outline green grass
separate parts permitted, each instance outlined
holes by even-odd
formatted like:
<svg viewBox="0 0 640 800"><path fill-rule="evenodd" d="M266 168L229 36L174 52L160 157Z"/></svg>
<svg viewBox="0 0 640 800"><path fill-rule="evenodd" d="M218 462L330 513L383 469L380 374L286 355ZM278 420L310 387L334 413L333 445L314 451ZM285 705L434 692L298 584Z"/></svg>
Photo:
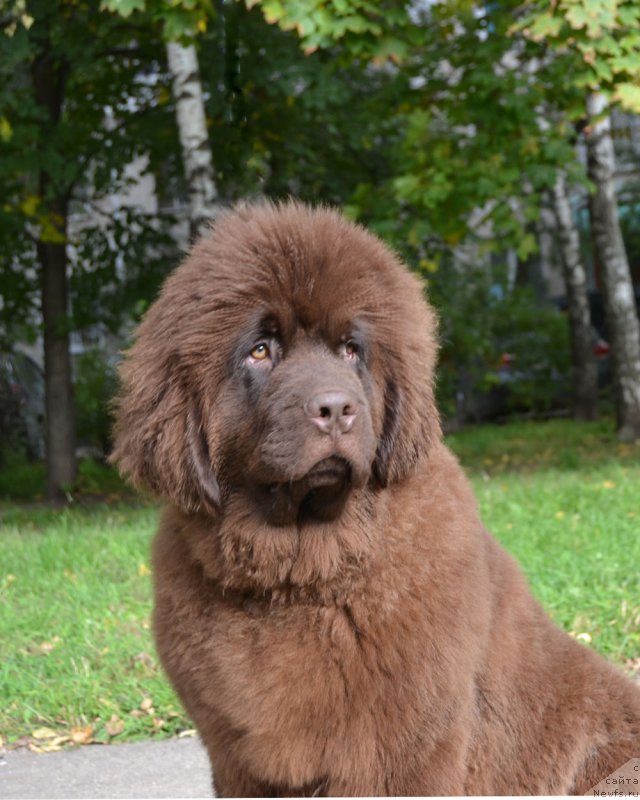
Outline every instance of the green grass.
<svg viewBox="0 0 640 800"><path fill-rule="evenodd" d="M150 600L149 543L158 519L155 507L102 506L90 510L69 508L62 511L5 506L2 511L2 565L0 573L0 625L3 654L0 660L0 734L10 741L45 726L61 735L79 739L110 740L110 730L120 738L132 739L173 734L189 726L158 665L149 631Z"/></svg>
<svg viewBox="0 0 640 800"><path fill-rule="evenodd" d="M190 726L159 667L149 628L151 601L148 548L158 517L154 506L100 503L88 508L79 502L61 511L34 504L26 468L19 481L0 472L0 487L19 488L29 505L0 501L0 736L12 743L25 737L45 748L63 746L69 739L108 741L172 735ZM472 478L485 524L521 562L535 594L561 625L619 664L640 656L640 447L617 444L609 422L590 424L554 421L478 427L448 437ZM105 497L118 496L121 486L109 470L82 467L87 493Z"/></svg>
<svg viewBox="0 0 640 800"><path fill-rule="evenodd" d="M593 647L617 663L640 657L640 445L618 444L609 421L581 424L563 420L553 421L484 426L449 436L449 443L460 458L472 480L485 524L519 561L535 594L558 623L582 639L590 639Z"/></svg>

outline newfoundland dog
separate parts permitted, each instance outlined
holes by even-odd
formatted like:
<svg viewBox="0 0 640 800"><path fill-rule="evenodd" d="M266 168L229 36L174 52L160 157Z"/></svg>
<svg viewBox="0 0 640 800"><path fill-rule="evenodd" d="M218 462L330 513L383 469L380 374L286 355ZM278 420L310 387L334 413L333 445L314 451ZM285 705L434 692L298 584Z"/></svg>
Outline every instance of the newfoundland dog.
<svg viewBox="0 0 640 800"><path fill-rule="evenodd" d="M442 439L433 393L437 325L420 283L378 239L331 210L292 203L247 205L224 214L168 281L141 324L123 366L113 458L134 483L168 500L154 545L155 635L163 665L210 753L215 791L222 796L544 794L583 793L640 753L640 692L619 671L556 627L533 598L515 562L484 529L467 479Z"/></svg>

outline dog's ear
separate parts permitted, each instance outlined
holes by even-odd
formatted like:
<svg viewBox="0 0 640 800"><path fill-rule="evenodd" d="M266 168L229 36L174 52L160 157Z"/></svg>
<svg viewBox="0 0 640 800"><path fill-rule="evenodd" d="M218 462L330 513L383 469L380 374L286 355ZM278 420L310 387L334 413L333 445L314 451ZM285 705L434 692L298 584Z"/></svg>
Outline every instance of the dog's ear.
<svg viewBox="0 0 640 800"><path fill-rule="evenodd" d="M142 328L141 336L127 354L120 370L121 391L115 402L114 448L109 460L139 488L150 490L153 494L166 497L187 512L204 510L214 514L220 504L220 490L214 472L201 413L196 402L187 389L188 383L174 357L164 357L157 337L149 338Z"/></svg>
<svg viewBox="0 0 640 800"><path fill-rule="evenodd" d="M433 440L439 437L440 433L439 421L430 387L424 387L421 402L416 403L416 398L412 397L395 377L391 376L386 379L384 394L384 413L382 430L373 466L373 474L380 486L384 488L390 483L400 481L410 473L422 456L426 455Z"/></svg>
<svg viewBox="0 0 640 800"><path fill-rule="evenodd" d="M441 427L434 395L434 370L437 353L437 320L434 311L424 298L422 285L412 276L406 275L405 296L400 296L397 308L389 310L373 330L384 331L379 362L383 380L383 398L382 427L373 467L373 474L379 485L383 487L406 478L422 458L427 456L432 444L441 438Z"/></svg>

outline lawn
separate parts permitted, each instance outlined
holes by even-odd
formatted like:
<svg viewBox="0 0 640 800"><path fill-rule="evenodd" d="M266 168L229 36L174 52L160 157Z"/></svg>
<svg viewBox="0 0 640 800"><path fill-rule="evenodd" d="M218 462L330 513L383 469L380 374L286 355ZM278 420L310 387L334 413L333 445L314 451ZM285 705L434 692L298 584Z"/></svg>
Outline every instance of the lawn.
<svg viewBox="0 0 640 800"><path fill-rule="evenodd" d="M34 749L55 749L67 744L175 735L191 728L163 675L155 656L149 627L150 605L149 542L158 518L155 506L121 501L114 477L84 467L85 491L96 493L102 483L112 503L82 503L82 491L75 504L61 511L7 499L0 503L1 558L0 565L0 736L10 745L27 742ZM611 422L588 424L554 421L478 427L451 436L448 441L466 466L474 485L485 523L522 564L535 593L560 625L622 666L640 658L640 446L619 445L611 433ZM20 471L21 498L41 484ZM0 473L0 494L11 492L11 477Z"/></svg>
<svg viewBox="0 0 640 800"><path fill-rule="evenodd" d="M474 485L485 524L519 561L535 594L558 623L618 664L640 658L640 445L631 446L618 443L611 434L611 422L580 424L559 420L540 423L518 423L502 426L484 426L449 437L449 442L467 468Z"/></svg>
<svg viewBox="0 0 640 800"><path fill-rule="evenodd" d="M157 520L157 509L149 506L104 505L89 509L68 508L61 511L5 505L2 511L2 565L0 575L0 625L3 652L0 661L0 734L10 743L23 735L35 736L43 747L56 747L70 739L79 743L174 734L191 726L182 713L157 664L150 633L150 595L149 543Z"/></svg>

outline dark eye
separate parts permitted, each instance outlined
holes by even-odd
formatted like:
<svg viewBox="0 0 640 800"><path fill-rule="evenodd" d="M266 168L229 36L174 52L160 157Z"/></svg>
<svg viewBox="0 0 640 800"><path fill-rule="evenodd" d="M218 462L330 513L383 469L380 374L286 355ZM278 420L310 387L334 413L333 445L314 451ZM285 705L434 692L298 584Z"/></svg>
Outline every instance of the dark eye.
<svg viewBox="0 0 640 800"><path fill-rule="evenodd" d="M341 355L347 360L354 360L358 357L359 351L357 344L353 340L348 340L341 345L340 350Z"/></svg>
<svg viewBox="0 0 640 800"><path fill-rule="evenodd" d="M260 342L254 346L250 353L250 358L256 361L263 361L271 358L271 352L269 346L264 342Z"/></svg>

